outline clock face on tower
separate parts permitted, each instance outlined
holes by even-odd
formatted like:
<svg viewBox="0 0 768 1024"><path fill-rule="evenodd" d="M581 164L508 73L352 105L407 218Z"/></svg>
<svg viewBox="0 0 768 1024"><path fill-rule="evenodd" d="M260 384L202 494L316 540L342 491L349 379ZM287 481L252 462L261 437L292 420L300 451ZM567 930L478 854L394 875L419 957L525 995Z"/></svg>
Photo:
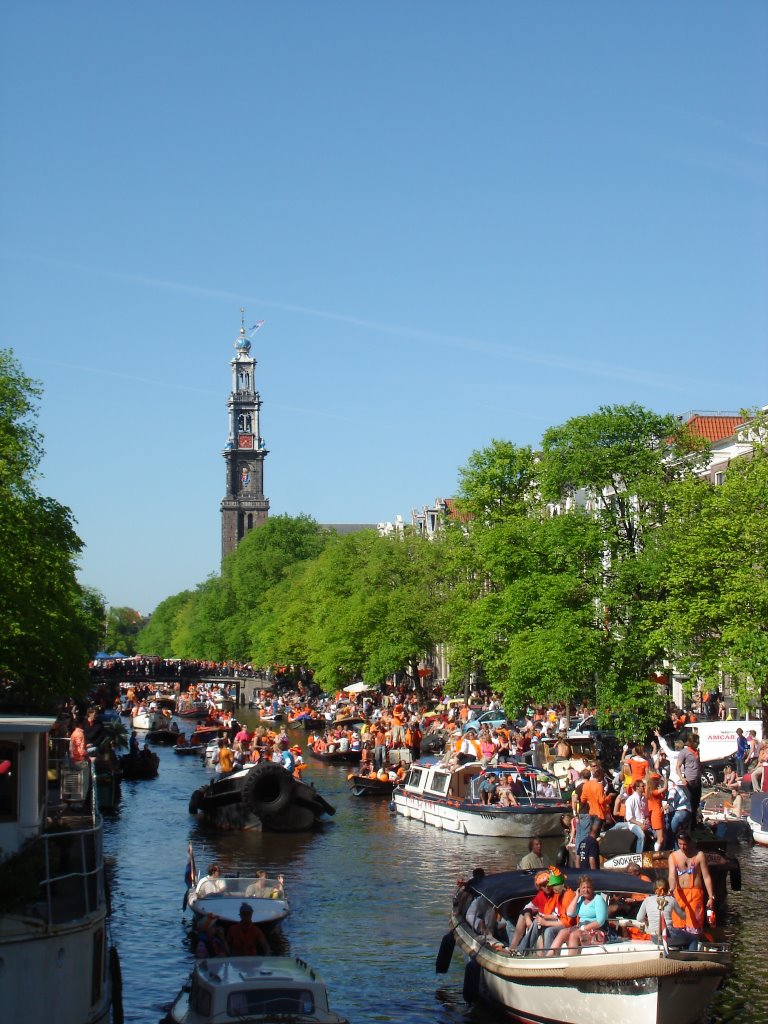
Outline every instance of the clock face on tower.
<svg viewBox="0 0 768 1024"><path fill-rule="evenodd" d="M238 435L238 449L253 449L254 445L254 438L252 434L243 433Z"/></svg>

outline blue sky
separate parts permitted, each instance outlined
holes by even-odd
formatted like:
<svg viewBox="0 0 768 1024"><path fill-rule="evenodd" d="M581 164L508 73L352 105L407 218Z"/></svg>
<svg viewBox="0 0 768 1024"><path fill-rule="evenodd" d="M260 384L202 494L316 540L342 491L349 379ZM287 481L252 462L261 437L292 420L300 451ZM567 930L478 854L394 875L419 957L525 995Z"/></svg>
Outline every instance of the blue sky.
<svg viewBox="0 0 768 1024"><path fill-rule="evenodd" d="M606 404L637 402L659 411L729 410L768 403L768 5L761 3L462 2L138 2L123 4L10 0L0 11L0 340L45 387L40 420L47 448L40 488L73 508L83 540L82 581L100 588L110 603L150 611L165 596L193 586L218 569L230 361L244 305L248 323L266 320L254 341L266 444L265 489L273 514L308 512L321 522L380 522L455 492L458 467L495 437L536 444L547 427Z"/></svg>

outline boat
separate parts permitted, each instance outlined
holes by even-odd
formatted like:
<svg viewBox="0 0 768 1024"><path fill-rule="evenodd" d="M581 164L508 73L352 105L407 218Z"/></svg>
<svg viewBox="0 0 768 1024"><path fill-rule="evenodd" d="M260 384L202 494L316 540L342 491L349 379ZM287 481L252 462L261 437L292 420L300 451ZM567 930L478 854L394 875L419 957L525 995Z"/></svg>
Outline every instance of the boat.
<svg viewBox="0 0 768 1024"><path fill-rule="evenodd" d="M359 797L382 797L391 798L395 784L394 780L384 780L374 777L352 773L348 777L352 794Z"/></svg>
<svg viewBox="0 0 768 1024"><path fill-rule="evenodd" d="M448 934L444 937L435 967L441 972L448 970L454 942L469 959L465 970L464 997L469 1001L480 998L503 1010L512 1019L525 1022L553 1021L562 1024L692 1024L699 1021L730 968L730 958L725 946L708 939L700 940L697 952L668 950L663 943L641 938L642 932L627 919L614 919L602 943L582 947L580 955L567 955L566 949L553 958L542 957L539 949L513 954L504 946L475 931L464 915L461 900L455 901ZM510 871L473 880L465 885L470 895L482 896L497 909L507 904L512 921L536 892L534 872ZM653 885L625 872L584 871L570 873L571 888L580 874L591 877L595 890L609 897L652 892Z"/></svg>
<svg viewBox="0 0 768 1024"><path fill-rule="evenodd" d="M751 798L750 808L747 818L747 822L751 830L754 843L763 846L768 846L768 793L754 793Z"/></svg>
<svg viewBox="0 0 768 1024"><path fill-rule="evenodd" d="M208 706L204 702L196 701L190 701L187 697L183 697L178 701L175 713L176 717L204 720L208 719Z"/></svg>
<svg viewBox="0 0 768 1024"><path fill-rule="evenodd" d="M511 763L486 768L477 760L456 766L424 759L411 765L405 780L393 790L394 810L399 814L448 831L469 835L518 838L561 835L563 828L561 818L570 808L562 796L558 780L552 775L523 764ZM509 780L517 799L517 806L503 806L497 803L485 804L481 798L480 785L483 778L491 773ZM544 778L556 794L553 798L537 795L537 783Z"/></svg>
<svg viewBox="0 0 768 1024"><path fill-rule="evenodd" d="M117 951L109 946L107 926L108 916L102 827L92 763L68 767L68 741L49 737L56 721L52 716L2 714L0 720L0 988L3 1019L9 1021L47 1021L55 1018L58 1024L108 1024L113 997L119 1003L119 986L111 982L120 974Z"/></svg>
<svg viewBox="0 0 768 1024"><path fill-rule="evenodd" d="M670 850L662 851L647 850L641 853L634 853L634 834L626 829L617 830L609 829L600 840L600 856L601 868L624 871L631 864L637 865L642 870L657 877L668 877ZM727 906L728 880L734 893L740 891L742 886L740 861L727 853L729 837L719 837L714 831L707 834L697 831L693 835L693 841L704 854L711 875L717 914L723 912Z"/></svg>
<svg viewBox="0 0 768 1024"><path fill-rule="evenodd" d="M137 713L133 718L131 724L133 729L140 730L162 730L167 728L170 720L166 714L158 710L144 710Z"/></svg>
<svg viewBox="0 0 768 1024"><path fill-rule="evenodd" d="M177 743L180 731L167 728L157 729L149 730L146 735L146 739L150 744L170 746Z"/></svg>
<svg viewBox="0 0 768 1024"><path fill-rule="evenodd" d="M123 778L133 780L157 778L160 760L158 755L146 748L137 752L131 752L120 757L119 762Z"/></svg>
<svg viewBox="0 0 768 1024"><path fill-rule="evenodd" d="M189 813L200 815L209 824L222 830L257 829L273 832L295 832L308 831L315 827L326 814L333 815L336 811L312 786L297 779L281 765L272 762L246 763L239 770L223 778L218 778L194 791L189 801Z"/></svg>
<svg viewBox="0 0 768 1024"><path fill-rule="evenodd" d="M333 750L315 750L312 746L308 750L309 755L314 759L327 764L360 763L362 756L362 750L358 749L348 749L343 751L336 748Z"/></svg>
<svg viewBox="0 0 768 1024"><path fill-rule="evenodd" d="M188 889L186 904L198 920L203 919L208 913L227 924L237 923L240 909L244 902L252 909L253 923L263 928L272 926L283 920L291 910L285 897L282 879L264 876L242 877L238 875L223 875L217 876L224 886L222 891L202 896L197 895L195 885ZM249 890L257 895L246 895Z"/></svg>
<svg viewBox="0 0 768 1024"><path fill-rule="evenodd" d="M182 756L196 756L199 758L203 756L204 748L202 744L193 744L190 740L190 742L181 743L177 742L172 748L175 754Z"/></svg>
<svg viewBox="0 0 768 1024"><path fill-rule="evenodd" d="M217 739L221 736L225 735L226 731L223 727L217 724L198 726L189 737L189 742L193 745L197 745L201 746Z"/></svg>
<svg viewBox="0 0 768 1024"><path fill-rule="evenodd" d="M347 1020L329 1009L327 991L320 975L297 957L211 957L198 961L195 965L188 983L183 987L163 1020L163 1024L209 1024L231 1020L242 1024L299 1021L303 1024L348 1024Z"/></svg>

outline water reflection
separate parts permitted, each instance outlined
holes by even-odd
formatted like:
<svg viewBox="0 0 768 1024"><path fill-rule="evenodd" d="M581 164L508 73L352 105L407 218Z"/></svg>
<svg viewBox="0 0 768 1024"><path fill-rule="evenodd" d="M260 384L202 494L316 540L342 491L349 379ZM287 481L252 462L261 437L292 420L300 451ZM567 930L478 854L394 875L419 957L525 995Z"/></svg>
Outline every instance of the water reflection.
<svg viewBox="0 0 768 1024"><path fill-rule="evenodd" d="M183 882L187 845L191 840L201 872L215 858L225 869L250 874L260 868L283 873L292 910L283 930L291 954L303 957L326 978L332 1007L355 1024L395 1020L404 1024L500 1023L487 1007L468 1009L461 998L462 966L457 953L449 975L435 976L434 960L447 920L455 882L481 864L488 872L512 868L527 850L527 842L452 835L391 814L387 802L351 796L345 768L312 762L306 776L337 809L337 815L317 833L292 835L209 832L187 813L189 797L208 774L197 759L176 757L170 749L160 747L161 769L158 779L124 783L120 812L105 824L105 845L114 860L112 870L113 938L120 951L123 970L125 1019L130 1024L156 1022L189 973L193 959L188 937L191 913L182 914ZM761 883L768 867L768 851L740 849L745 889L732 899L727 931L734 946L737 974L716 1002L709 1024L768 1020L763 920L768 916L768 894ZM552 861L559 841L547 840L544 852Z"/></svg>

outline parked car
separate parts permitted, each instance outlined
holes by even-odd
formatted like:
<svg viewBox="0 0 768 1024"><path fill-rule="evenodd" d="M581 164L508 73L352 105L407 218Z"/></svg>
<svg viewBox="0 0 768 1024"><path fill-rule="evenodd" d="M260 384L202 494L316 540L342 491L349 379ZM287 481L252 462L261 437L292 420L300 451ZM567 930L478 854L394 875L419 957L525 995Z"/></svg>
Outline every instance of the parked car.
<svg viewBox="0 0 768 1024"><path fill-rule="evenodd" d="M506 716L502 710L490 710L481 713L478 718L470 718L462 727L462 731L465 732L470 728L478 729L483 726L491 728L496 728L507 725L508 721Z"/></svg>

